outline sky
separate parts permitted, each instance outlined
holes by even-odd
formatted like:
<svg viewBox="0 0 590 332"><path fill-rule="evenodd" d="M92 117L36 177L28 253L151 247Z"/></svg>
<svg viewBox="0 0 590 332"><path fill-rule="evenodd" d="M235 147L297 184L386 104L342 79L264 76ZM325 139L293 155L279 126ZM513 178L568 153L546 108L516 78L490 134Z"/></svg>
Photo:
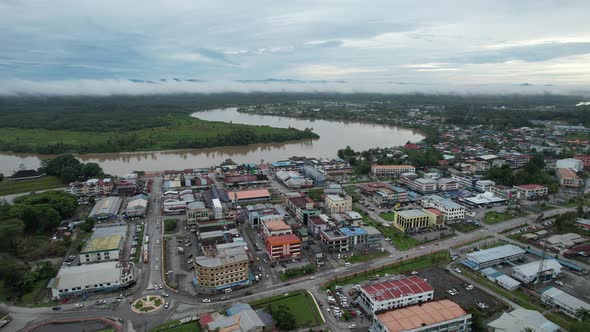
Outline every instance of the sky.
<svg viewBox="0 0 590 332"><path fill-rule="evenodd" d="M32 0L0 0L0 94L91 94L244 91L341 91L345 92L468 91L542 92L547 91L585 91L590 81L590 1L546 1L542 0L494 1L359 1L337 0L307 1L252 1L102 0L98 1Z"/></svg>

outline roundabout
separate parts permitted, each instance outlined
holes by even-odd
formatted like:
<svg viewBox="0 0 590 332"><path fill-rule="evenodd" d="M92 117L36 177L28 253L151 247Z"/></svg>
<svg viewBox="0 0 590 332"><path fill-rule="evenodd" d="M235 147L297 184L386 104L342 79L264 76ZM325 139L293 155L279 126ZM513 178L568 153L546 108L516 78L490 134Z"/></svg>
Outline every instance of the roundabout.
<svg viewBox="0 0 590 332"><path fill-rule="evenodd" d="M164 306L166 302L164 298L158 295L149 295L136 300L131 304L131 310L136 313L141 314L147 314L155 312L160 310Z"/></svg>

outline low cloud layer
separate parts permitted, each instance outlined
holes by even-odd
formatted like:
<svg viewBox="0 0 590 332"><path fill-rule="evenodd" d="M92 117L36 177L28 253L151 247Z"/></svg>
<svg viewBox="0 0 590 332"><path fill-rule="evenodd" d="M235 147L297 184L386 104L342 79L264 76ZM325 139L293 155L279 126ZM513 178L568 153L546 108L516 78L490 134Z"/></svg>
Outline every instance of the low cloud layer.
<svg viewBox="0 0 590 332"><path fill-rule="evenodd" d="M14 80L0 81L0 96L6 97L17 96L100 96L202 93L206 94L230 92L244 93L259 92L324 93L381 93L385 94L406 93L451 94L543 94L547 93L562 94L570 94L590 96L590 92L580 89L575 86L538 86L526 84L518 85L455 85L417 84L406 82L357 83L353 82L336 81L299 81L275 80L240 82L232 81L191 81L175 79L170 80L145 82L126 80L69 80L47 81Z"/></svg>

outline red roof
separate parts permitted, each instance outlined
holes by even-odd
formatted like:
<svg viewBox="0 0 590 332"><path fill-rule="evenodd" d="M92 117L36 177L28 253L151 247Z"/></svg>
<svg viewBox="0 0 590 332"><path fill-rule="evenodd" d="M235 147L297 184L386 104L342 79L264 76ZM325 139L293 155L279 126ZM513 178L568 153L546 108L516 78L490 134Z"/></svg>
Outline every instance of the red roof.
<svg viewBox="0 0 590 332"><path fill-rule="evenodd" d="M208 325L209 323L214 321L214 320L211 313L204 313L199 316L199 322L202 327L204 327Z"/></svg>
<svg viewBox="0 0 590 332"><path fill-rule="evenodd" d="M266 189L258 189L254 190L234 191L229 191L227 192L227 196L232 200L234 199L234 195L236 196L238 200L256 199L263 198L267 198L271 196L268 190Z"/></svg>
<svg viewBox="0 0 590 332"><path fill-rule="evenodd" d="M301 240L294 234L286 234L288 235L274 236L268 237L266 240L269 245L273 246L280 246L288 244L296 244L301 243Z"/></svg>
<svg viewBox="0 0 590 332"><path fill-rule="evenodd" d="M410 149L417 149L421 148L417 145L412 143L408 143L404 145L403 148Z"/></svg>
<svg viewBox="0 0 590 332"><path fill-rule="evenodd" d="M391 281L387 281L375 284L371 284L360 287L371 298L375 301L385 301L405 296L429 292L434 290L431 286L421 278L416 276L409 277Z"/></svg>
<svg viewBox="0 0 590 332"><path fill-rule="evenodd" d="M523 185L519 185L515 187L526 190L531 190L544 188L545 186L537 184L527 184Z"/></svg>
<svg viewBox="0 0 590 332"><path fill-rule="evenodd" d="M437 216L440 216L444 214L440 211L433 208L429 208L425 209L425 210L434 214Z"/></svg>

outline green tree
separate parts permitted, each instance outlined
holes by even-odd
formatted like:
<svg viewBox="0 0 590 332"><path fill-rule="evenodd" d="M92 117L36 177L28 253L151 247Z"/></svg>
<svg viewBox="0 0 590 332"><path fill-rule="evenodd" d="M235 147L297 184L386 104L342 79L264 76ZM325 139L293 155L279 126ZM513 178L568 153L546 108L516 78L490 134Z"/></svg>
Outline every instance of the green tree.
<svg viewBox="0 0 590 332"><path fill-rule="evenodd" d="M96 163L85 163L81 168L81 176L85 178L85 179L99 177L104 175L102 168Z"/></svg>
<svg viewBox="0 0 590 332"><path fill-rule="evenodd" d="M95 225L95 221L94 218L88 217L87 217L84 222L84 223L79 226L80 230L84 231L85 232L91 232Z"/></svg>
<svg viewBox="0 0 590 332"><path fill-rule="evenodd" d="M277 327L281 330L285 330L286 331L294 329L296 326L296 321L294 315L290 312L288 308L284 306L279 306L277 310L272 310L271 314L273 318L277 323Z"/></svg>

